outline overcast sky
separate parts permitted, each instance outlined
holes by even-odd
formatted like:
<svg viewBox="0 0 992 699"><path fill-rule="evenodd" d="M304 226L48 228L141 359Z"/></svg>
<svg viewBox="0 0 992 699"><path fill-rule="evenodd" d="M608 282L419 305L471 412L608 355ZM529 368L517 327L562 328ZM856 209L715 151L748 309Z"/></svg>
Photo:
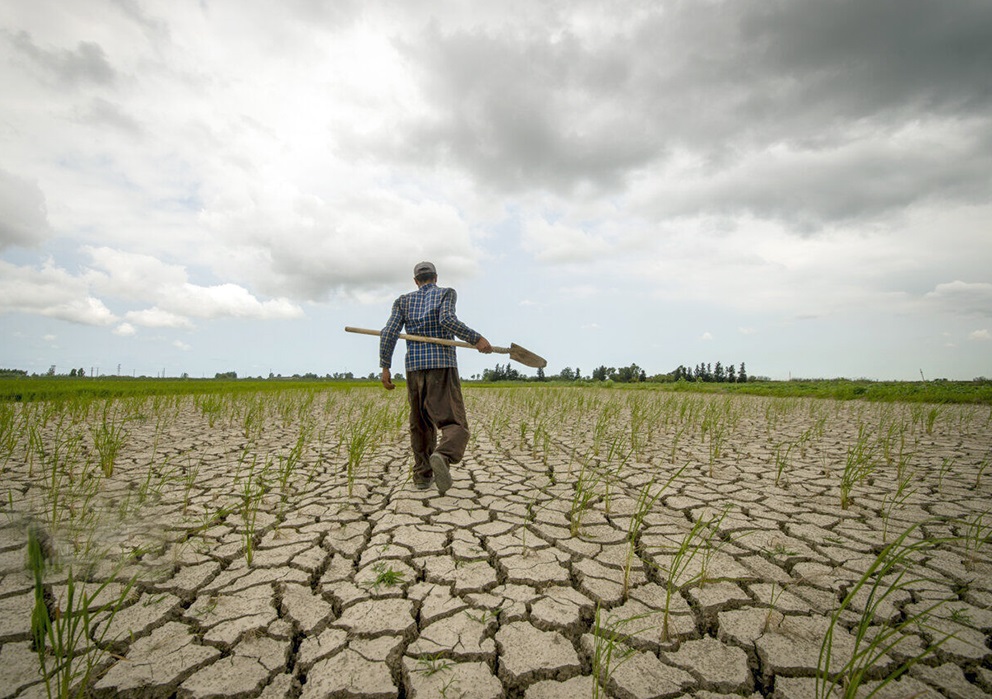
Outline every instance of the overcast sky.
<svg viewBox="0 0 992 699"><path fill-rule="evenodd" d="M342 332L345 325L382 328L394 297L412 288L412 267L421 258L436 262L441 284L457 288L459 317L500 346L514 342L548 358L548 372L637 364L652 374L702 362L745 365L752 376L902 379L992 377L992 1L935 0L459 1L233 0L8 0L0 8L0 365L40 373L81 368L112 374L214 376L378 371L377 340ZM461 374L467 377L505 360L460 350ZM402 368L402 342L393 367Z"/></svg>

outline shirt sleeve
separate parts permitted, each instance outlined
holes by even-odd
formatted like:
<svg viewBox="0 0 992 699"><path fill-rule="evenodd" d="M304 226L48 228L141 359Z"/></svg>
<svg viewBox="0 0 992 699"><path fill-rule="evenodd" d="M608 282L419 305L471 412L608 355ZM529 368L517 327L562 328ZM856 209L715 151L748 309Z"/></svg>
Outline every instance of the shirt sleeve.
<svg viewBox="0 0 992 699"><path fill-rule="evenodd" d="M442 328L459 338L474 345L480 340L481 334L472 329L460 321L456 316L455 307L457 299L457 295L455 290L450 288L445 290L439 308L439 321Z"/></svg>
<svg viewBox="0 0 992 699"><path fill-rule="evenodd" d="M395 299L390 316L380 335L380 368L390 368L391 366L393 352L404 323L402 310L400 299Z"/></svg>

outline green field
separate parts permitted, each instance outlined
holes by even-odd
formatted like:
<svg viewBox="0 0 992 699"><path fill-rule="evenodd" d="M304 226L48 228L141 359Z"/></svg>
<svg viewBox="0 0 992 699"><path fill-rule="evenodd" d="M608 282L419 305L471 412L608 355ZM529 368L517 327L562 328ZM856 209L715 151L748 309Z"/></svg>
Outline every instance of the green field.
<svg viewBox="0 0 992 699"><path fill-rule="evenodd" d="M643 390L665 392L688 392L753 395L775 397L808 397L829 399L946 404L992 404L992 380L905 382L832 379L828 380L754 381L741 384L690 382L659 383L651 382L627 384L589 381L509 382L487 383L465 381L466 388L516 387L521 388L545 386L586 388L597 387L613 390ZM330 390L380 386L377 381L363 381L292 379L201 379L104 377L94 378L41 377L0 378L0 401L26 401L59 399L73 397L108 398L155 395L193 395L215 393L302 390Z"/></svg>

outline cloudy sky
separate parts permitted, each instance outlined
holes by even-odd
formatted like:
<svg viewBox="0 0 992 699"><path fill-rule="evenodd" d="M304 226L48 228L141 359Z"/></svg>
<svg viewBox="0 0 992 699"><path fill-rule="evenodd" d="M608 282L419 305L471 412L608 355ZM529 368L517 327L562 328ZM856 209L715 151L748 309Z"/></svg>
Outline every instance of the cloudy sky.
<svg viewBox="0 0 992 699"><path fill-rule="evenodd" d="M651 374L701 362L746 363L750 374L773 377L970 378L992 375L992 4L986 0L467 1L249 0L9 0L0 11L0 368L127 374L213 376L378 371L376 339L343 333L345 324L381 329L395 296L410 289L414 262L433 259L443 284L459 290L458 316L498 345L520 344L548 358L548 372L637 364ZM502 360L468 351L459 355L464 377Z"/></svg>

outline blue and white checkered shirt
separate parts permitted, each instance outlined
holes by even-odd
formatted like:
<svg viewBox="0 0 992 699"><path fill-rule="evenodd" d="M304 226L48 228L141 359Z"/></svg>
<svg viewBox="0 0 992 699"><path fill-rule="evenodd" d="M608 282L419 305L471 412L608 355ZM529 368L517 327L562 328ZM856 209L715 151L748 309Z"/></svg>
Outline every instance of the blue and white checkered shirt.
<svg viewBox="0 0 992 699"><path fill-rule="evenodd" d="M455 289L438 287L435 283L427 283L417 289L396 299L386 325L382 330L380 340L380 367L390 369L394 349L400 332L405 328L407 334L447 339L459 338L474 345L482 336L460 321L454 312L457 296ZM438 368L457 367L456 349L452 347L422 342L407 341L407 348L405 366L407 372Z"/></svg>

